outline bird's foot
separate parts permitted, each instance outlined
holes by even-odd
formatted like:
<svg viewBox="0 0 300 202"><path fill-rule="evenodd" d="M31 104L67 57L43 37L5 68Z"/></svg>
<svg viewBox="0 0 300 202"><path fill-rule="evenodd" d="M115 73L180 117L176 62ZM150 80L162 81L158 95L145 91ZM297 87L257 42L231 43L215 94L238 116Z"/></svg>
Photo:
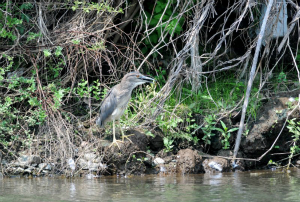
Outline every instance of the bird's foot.
<svg viewBox="0 0 300 202"><path fill-rule="evenodd" d="M109 147L114 146L112 145L117 145L117 146L120 150L120 147L118 143L118 142L123 143L123 141L118 140L114 139L112 143L111 143Z"/></svg>
<svg viewBox="0 0 300 202"><path fill-rule="evenodd" d="M129 137L134 135L135 134L125 135L123 133L122 138L122 142L124 142L124 138L128 139L131 143L133 143Z"/></svg>

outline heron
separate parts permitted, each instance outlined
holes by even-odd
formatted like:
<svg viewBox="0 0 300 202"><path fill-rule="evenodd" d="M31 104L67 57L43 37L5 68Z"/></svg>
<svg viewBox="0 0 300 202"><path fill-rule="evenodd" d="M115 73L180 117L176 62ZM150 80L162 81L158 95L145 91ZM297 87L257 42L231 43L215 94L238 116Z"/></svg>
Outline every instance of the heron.
<svg viewBox="0 0 300 202"><path fill-rule="evenodd" d="M118 142L124 142L124 137L125 137L124 133L120 127L122 135L122 141L117 141L115 135L115 121L119 121L125 110L130 100L133 89L139 85L146 83L153 83L154 79L143 75L136 71L125 74L120 83L112 87L101 102L100 107L99 115L96 121L96 124L101 127L104 127L107 122L113 122L113 141L111 145L116 144L119 148Z"/></svg>

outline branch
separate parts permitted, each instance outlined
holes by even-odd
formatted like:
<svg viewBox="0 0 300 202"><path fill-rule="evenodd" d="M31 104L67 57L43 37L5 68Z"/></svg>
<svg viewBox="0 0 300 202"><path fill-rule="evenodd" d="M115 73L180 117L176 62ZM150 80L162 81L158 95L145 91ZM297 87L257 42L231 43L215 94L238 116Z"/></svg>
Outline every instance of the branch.
<svg viewBox="0 0 300 202"><path fill-rule="evenodd" d="M255 52L254 58L251 69L250 76L248 83L245 100L244 99L244 104L242 110L242 114L240 122L239 129L236 140L235 145L233 159L233 164L235 164L235 159L237 155L239 148L243 131L245 118L246 113L252 86L256 69L258 60L258 58L262 42L263 37L265 32L267 22L270 12L271 8L273 4L273 0L270 0L268 3L267 9L261 27Z"/></svg>

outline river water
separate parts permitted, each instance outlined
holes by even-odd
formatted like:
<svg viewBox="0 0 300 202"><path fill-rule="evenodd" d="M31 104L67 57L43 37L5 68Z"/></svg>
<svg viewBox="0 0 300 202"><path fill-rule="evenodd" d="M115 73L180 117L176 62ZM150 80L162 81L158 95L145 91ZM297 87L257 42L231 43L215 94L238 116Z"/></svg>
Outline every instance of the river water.
<svg viewBox="0 0 300 202"><path fill-rule="evenodd" d="M28 201L32 202L53 201L113 201L144 202L151 201L155 202L168 201L172 202L183 201L214 202L212 201L249 202L261 201L264 202L273 201L300 201L300 170L295 169L288 173L279 171L259 171L211 174L183 175L152 175L127 177L107 176L92 179L78 178L71 179L51 178L35 178L31 179L23 178L6 178L0 179L0 202L19 202Z"/></svg>

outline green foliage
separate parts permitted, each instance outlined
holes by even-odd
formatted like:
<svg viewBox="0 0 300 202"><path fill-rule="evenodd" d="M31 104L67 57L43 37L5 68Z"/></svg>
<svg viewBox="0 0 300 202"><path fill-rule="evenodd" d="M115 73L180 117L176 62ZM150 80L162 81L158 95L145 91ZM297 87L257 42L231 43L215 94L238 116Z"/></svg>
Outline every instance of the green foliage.
<svg viewBox="0 0 300 202"><path fill-rule="evenodd" d="M26 10L32 9L33 5L30 3L24 3L16 7L17 3L13 6L8 6L12 3L8 1L4 2L6 3L0 3L0 37L6 39L7 39L12 42L16 40L18 36L17 32L19 32L19 34L23 34L25 33L26 25L30 23L30 17L27 13L26 15Z"/></svg>
<svg viewBox="0 0 300 202"><path fill-rule="evenodd" d="M80 43L80 39L72 39L72 43L76 45L78 45Z"/></svg>
<svg viewBox="0 0 300 202"><path fill-rule="evenodd" d="M51 56L51 51L47 49L45 49L44 51L43 49L44 56L47 57Z"/></svg>
<svg viewBox="0 0 300 202"><path fill-rule="evenodd" d="M40 32L38 33L29 32L28 35L26 43L27 41L27 43L36 39L37 38L41 37L42 35Z"/></svg>
<svg viewBox="0 0 300 202"><path fill-rule="evenodd" d="M157 82L162 85L163 84L167 83L166 82L167 73L166 70L161 67L158 67L157 74L158 72L158 75L154 77L156 82Z"/></svg>
<svg viewBox="0 0 300 202"><path fill-rule="evenodd" d="M183 105L178 105L176 109L172 113L167 110L164 114L159 115L156 120L157 123L159 127L163 132L168 140L168 144L172 143L174 142L170 140L180 139L181 140L185 140L191 142L196 145L197 144L199 140L195 135L193 131L197 128L200 127L195 123L195 119L193 119L190 110L187 106ZM175 108L172 106L165 105L165 109L169 109L170 110ZM167 148L171 146L165 144L166 149Z"/></svg>
<svg viewBox="0 0 300 202"><path fill-rule="evenodd" d="M104 49L106 48L103 41L99 42L96 42L96 43L92 45L93 46L87 49L91 50L96 51L102 50L106 50Z"/></svg>
<svg viewBox="0 0 300 202"><path fill-rule="evenodd" d="M230 148L230 144L229 140L231 136L231 133L239 129L240 128L233 128L229 129L221 119L221 124L222 128L217 128L215 129L219 131L219 133L220 131L223 138L221 141L223 146L223 149L228 149Z"/></svg>
<svg viewBox="0 0 300 202"><path fill-rule="evenodd" d="M287 127L292 134L293 141L293 145L290 148L290 152L289 159L293 158L294 155L300 152L299 142L300 134L300 121L296 122L296 120L295 118L291 120L286 121L288 122L288 126Z"/></svg>
<svg viewBox="0 0 300 202"><path fill-rule="evenodd" d="M119 10L114 9L113 7L109 6L109 4L105 2L101 3L97 3L93 2L89 3L85 1L80 1L76 0L75 2L74 0L74 5L70 8L74 11L78 9L82 9L84 12L89 13L89 12L94 10L98 12L97 13L105 11L107 12L114 13L112 12L119 13L123 13L123 9L120 8Z"/></svg>
<svg viewBox="0 0 300 202"><path fill-rule="evenodd" d="M59 56L62 55L62 50L63 48L59 46L57 46L55 52L55 56Z"/></svg>
<svg viewBox="0 0 300 202"><path fill-rule="evenodd" d="M215 81L210 82L207 87L196 92L192 91L190 85L184 85L181 92L181 96L184 98L182 104L187 105L191 109L192 113L199 114L207 115L215 113L222 111L227 111L235 107L245 94L246 90L246 85L242 82L236 82L236 78L233 77L233 75L226 75L226 77L222 77ZM249 103L247 111L247 115L252 117L256 119L257 112L261 105L260 100L255 97L249 101ZM255 82L252 92L253 96L258 90L257 85ZM179 95L173 94L174 98Z"/></svg>
<svg viewBox="0 0 300 202"><path fill-rule="evenodd" d="M28 137L32 134L35 127L44 123L47 117L45 107L50 106L53 110L57 110L61 107L63 98L68 89L59 88L59 86L53 83L49 83L48 85L44 85L42 89L39 89L36 77L35 76L35 71L31 76L29 71L27 71L28 75L23 76L25 68L18 66L21 63L15 62L14 58L7 55L2 55L7 65L0 67L0 78L1 76L0 88L7 89L4 97L2 94L0 101L0 115L1 119L0 128L0 143L4 146L15 140L21 141L28 146L30 146ZM44 99L36 94L41 90L43 90L43 95L47 99ZM44 101L47 100L47 105Z"/></svg>
<svg viewBox="0 0 300 202"><path fill-rule="evenodd" d="M211 145L211 136L212 138L215 134L213 132L214 130L218 130L217 129L215 126L216 122L215 119L216 121L215 115L209 115L204 118L205 119L205 123L207 123L201 128L204 134L203 138L201 139L204 140L204 143L209 145L210 143Z"/></svg>
<svg viewBox="0 0 300 202"><path fill-rule="evenodd" d="M150 50L153 45L157 44L159 39L162 35L165 29L171 37L175 34L179 34L182 30L182 27L184 23L184 19L183 17L179 18L179 12L173 10L173 6L178 2L174 1L164 0L159 0L155 6L152 3L145 7L146 8L145 15L144 26L148 29L155 29L154 31L150 33L149 37L144 40L144 44L147 45L142 48L143 55L144 54ZM152 15L151 14L154 8L154 11ZM155 57L157 54L152 55Z"/></svg>
<svg viewBox="0 0 300 202"><path fill-rule="evenodd" d="M94 81L93 84L89 85L87 80L82 79L81 82L79 82L77 87L73 89L73 92L77 95L82 98L91 97L92 97L97 100L100 100L101 96L100 88L100 84L99 80ZM105 90L104 92L105 95L106 94L107 90Z"/></svg>
<svg viewBox="0 0 300 202"><path fill-rule="evenodd" d="M165 147L164 150L165 152L169 152L173 150L171 149L175 146L173 144L174 140L170 137L165 137L164 136L163 141Z"/></svg>

